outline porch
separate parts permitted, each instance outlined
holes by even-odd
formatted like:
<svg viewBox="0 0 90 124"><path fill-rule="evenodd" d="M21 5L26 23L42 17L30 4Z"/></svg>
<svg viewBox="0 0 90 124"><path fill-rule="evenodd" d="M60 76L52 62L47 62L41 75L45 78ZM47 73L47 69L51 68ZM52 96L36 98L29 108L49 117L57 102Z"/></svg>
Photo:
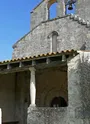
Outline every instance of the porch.
<svg viewBox="0 0 90 124"><path fill-rule="evenodd" d="M38 124L53 124L57 121L58 124L60 122L60 118L64 119L65 116L62 116L67 114L68 98L68 94L67 73L67 61L69 60L76 55L77 55L77 51L71 50L73 51L68 51L43 55L36 57L37 56L33 57L19 59L15 60L7 61L0 63L0 92L0 106L2 109L2 120L4 124L24 124L28 123L29 124L33 124L37 122L38 120ZM56 98L61 98L64 100L65 104L64 103L57 100L53 100ZM28 108L28 112L27 114L27 110Z"/></svg>

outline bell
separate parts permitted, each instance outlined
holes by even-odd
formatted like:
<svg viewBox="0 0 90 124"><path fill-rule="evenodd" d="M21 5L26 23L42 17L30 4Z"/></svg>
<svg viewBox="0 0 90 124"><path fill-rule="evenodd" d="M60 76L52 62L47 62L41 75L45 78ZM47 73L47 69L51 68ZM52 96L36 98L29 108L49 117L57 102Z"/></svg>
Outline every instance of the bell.
<svg viewBox="0 0 90 124"><path fill-rule="evenodd" d="M71 3L68 8L68 10L72 10L73 8Z"/></svg>

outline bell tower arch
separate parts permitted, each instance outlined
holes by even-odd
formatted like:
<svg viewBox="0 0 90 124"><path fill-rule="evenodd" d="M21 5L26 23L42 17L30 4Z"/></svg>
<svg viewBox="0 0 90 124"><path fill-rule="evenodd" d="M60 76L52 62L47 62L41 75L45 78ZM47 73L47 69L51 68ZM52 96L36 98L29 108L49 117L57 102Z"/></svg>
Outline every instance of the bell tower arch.
<svg viewBox="0 0 90 124"><path fill-rule="evenodd" d="M48 8L53 4L58 1L56 0L48 0Z"/></svg>
<svg viewBox="0 0 90 124"><path fill-rule="evenodd" d="M49 11L49 8L53 5L51 4L57 3L57 17L61 17L65 15L65 10L66 12L65 8L66 10L65 5L65 3L69 0L45 0L47 4L48 9Z"/></svg>
<svg viewBox="0 0 90 124"><path fill-rule="evenodd" d="M52 4L57 3L57 6L55 12L56 10L56 15L58 15L54 18L62 17L65 16L65 10L66 12L65 7L65 1L68 1L66 0L42 0L41 3L34 8L31 13L31 30L37 26L42 22L44 21L48 21L50 19L49 16L49 10Z"/></svg>

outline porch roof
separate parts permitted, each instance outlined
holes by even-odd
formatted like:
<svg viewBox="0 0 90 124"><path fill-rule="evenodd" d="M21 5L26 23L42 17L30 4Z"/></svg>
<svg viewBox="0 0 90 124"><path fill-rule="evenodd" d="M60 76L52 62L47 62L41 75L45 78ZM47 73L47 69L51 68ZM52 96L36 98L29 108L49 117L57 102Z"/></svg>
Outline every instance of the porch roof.
<svg viewBox="0 0 90 124"><path fill-rule="evenodd" d="M24 69L24 70L29 68L29 67L43 64L47 64L58 61L60 62L61 61L68 61L66 60L70 57L72 57L78 54L77 51L72 49L73 50L67 50L59 52L55 52L44 54L42 54L34 56L20 58L8 60L2 61L0 63L0 73L6 73L4 72L8 73L12 71L12 70L16 71Z"/></svg>

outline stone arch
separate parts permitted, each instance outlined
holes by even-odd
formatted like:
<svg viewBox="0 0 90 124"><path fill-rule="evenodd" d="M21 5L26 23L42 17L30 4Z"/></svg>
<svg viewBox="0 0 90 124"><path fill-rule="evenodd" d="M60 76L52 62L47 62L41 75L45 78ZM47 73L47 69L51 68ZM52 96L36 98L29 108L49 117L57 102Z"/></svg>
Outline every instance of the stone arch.
<svg viewBox="0 0 90 124"><path fill-rule="evenodd" d="M48 37L50 41L50 52L57 52L57 38L59 35L57 31L52 31L49 35Z"/></svg>
<svg viewBox="0 0 90 124"><path fill-rule="evenodd" d="M49 0L48 3L48 9L49 9L51 5L57 2L57 0Z"/></svg>
<svg viewBox="0 0 90 124"><path fill-rule="evenodd" d="M59 36L57 35L59 35L57 31L53 31L52 34L53 35Z"/></svg>
<svg viewBox="0 0 90 124"><path fill-rule="evenodd" d="M57 0L50 0L48 3L48 18L49 20L57 17L57 3L58 5Z"/></svg>
<svg viewBox="0 0 90 124"><path fill-rule="evenodd" d="M67 72L61 72L63 71L58 69L60 68L49 68L51 69L47 69L41 72L44 72L40 74L40 72L38 76L37 91L37 95L36 99L37 97L36 105L40 107L50 107L50 104L53 98L55 97L59 97L59 96L63 97L66 101L68 104L68 92L67 77Z"/></svg>
<svg viewBox="0 0 90 124"><path fill-rule="evenodd" d="M57 3L57 4L56 11L57 9L56 13L56 17L54 18L58 17L61 17L65 15L66 9L65 5L68 0L46 0L47 4L47 7L49 11L50 9L50 8L53 4ZM48 19L51 19L49 18L50 16L50 12L48 11ZM53 19L53 18L52 17L52 19Z"/></svg>
<svg viewBox="0 0 90 124"><path fill-rule="evenodd" d="M67 101L66 96L66 95L65 91L63 91L60 89L53 88L49 90L46 94L44 100L44 104L45 106L49 106L50 108L50 104L52 100L54 97L58 97L62 96L65 100L66 101Z"/></svg>
<svg viewBox="0 0 90 124"><path fill-rule="evenodd" d="M67 107L67 103L63 97L59 96L60 97L55 97L51 100L50 107Z"/></svg>
<svg viewBox="0 0 90 124"><path fill-rule="evenodd" d="M50 38L54 35L59 36L58 32L57 31L53 31L50 33L49 34L47 37L48 38Z"/></svg>
<svg viewBox="0 0 90 124"><path fill-rule="evenodd" d="M50 104L53 98L56 97L60 97L60 96L64 98L66 102L68 101L67 96L67 91L60 89L62 88L58 89L54 87L53 87L50 89L49 90L46 86L43 92L42 92L40 97L40 101L42 101L41 105L45 107L48 106L46 107L50 107Z"/></svg>

